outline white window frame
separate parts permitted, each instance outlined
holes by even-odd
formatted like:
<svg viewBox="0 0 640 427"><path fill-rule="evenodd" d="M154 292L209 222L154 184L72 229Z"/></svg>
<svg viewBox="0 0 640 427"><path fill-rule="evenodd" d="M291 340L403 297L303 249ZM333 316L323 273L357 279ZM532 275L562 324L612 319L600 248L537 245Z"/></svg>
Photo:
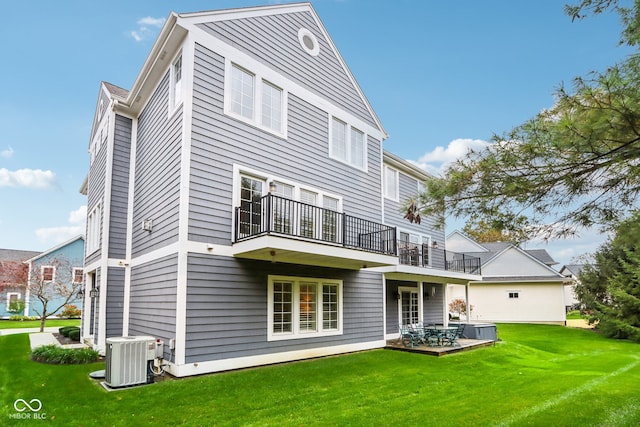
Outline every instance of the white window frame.
<svg viewBox="0 0 640 427"><path fill-rule="evenodd" d="M387 165L384 165L383 178L383 189L384 197L391 200L398 202L399 200L399 181L400 173L398 170ZM393 188L390 187L388 180L389 176L394 176Z"/></svg>
<svg viewBox="0 0 640 427"><path fill-rule="evenodd" d="M519 290L508 290L506 293L508 301L509 300L520 300L521 295L521 291ZM516 296L511 296L514 295Z"/></svg>
<svg viewBox="0 0 640 427"><path fill-rule="evenodd" d="M181 51L171 63L170 72L170 81L169 104L169 115L172 115L179 107L183 102L184 68L182 53ZM179 65L179 71L178 68L178 63Z"/></svg>
<svg viewBox="0 0 640 427"><path fill-rule="evenodd" d="M41 276L43 281L50 282L55 282L56 270L55 266L47 265L42 265L41 268ZM51 279L45 279L45 269L50 269L52 270L51 275Z"/></svg>
<svg viewBox="0 0 640 427"><path fill-rule="evenodd" d="M87 254L90 254L98 250L100 246L101 222L102 211L101 207L101 203L98 203L91 211L87 217L87 233L86 240L87 250Z"/></svg>
<svg viewBox="0 0 640 427"><path fill-rule="evenodd" d="M368 168L368 136L365 132L338 117L329 114L329 157L340 162L360 170L367 172ZM345 126L345 151L344 158L338 153L336 151L334 144L334 122L338 122ZM356 132L362 135L362 165L355 164L354 153L354 143L352 136L354 132Z"/></svg>
<svg viewBox="0 0 640 427"><path fill-rule="evenodd" d="M17 292L7 292L6 297L6 311L8 311L10 307L11 301L11 297L13 296L17 296L16 301L22 301L22 297L21 293Z"/></svg>
<svg viewBox="0 0 640 427"><path fill-rule="evenodd" d="M400 248L400 242L402 242L400 238L402 234L407 234L409 238L408 244L415 245L420 248L425 244L427 245L428 257L428 267L432 266L433 259L432 246L432 238L430 235L406 229L397 228L398 251Z"/></svg>
<svg viewBox="0 0 640 427"><path fill-rule="evenodd" d="M270 174L237 164L233 164L234 172L232 215L232 234L235 229L236 225L235 207L240 206L240 193L242 176L257 180L262 181L263 185L262 195L268 194L269 183L273 182L277 185L280 183L288 186L293 187L293 196L292 200L300 201L300 191L303 190L317 194L317 207L325 207L324 202L325 197L337 202L337 208L336 212L343 213L343 197L336 194L326 192L318 188L313 187ZM336 233L340 233L339 229ZM278 192L276 187L276 194Z"/></svg>
<svg viewBox="0 0 640 427"><path fill-rule="evenodd" d="M255 72L239 63L226 59L225 64L224 110L225 114L283 139L287 139L287 118L288 92L280 85L259 73ZM233 81L232 76L234 68L239 70L253 77L252 113L250 118L233 111ZM263 99L265 86L279 91L281 95L279 113L280 111L280 129L274 129L268 124L263 123ZM273 122L272 117L269 122Z"/></svg>
<svg viewBox="0 0 640 427"><path fill-rule="evenodd" d="M72 275L72 282L75 284L82 283L84 280L84 275L83 268L73 268ZM76 280L76 277L78 272L80 272L80 281Z"/></svg>
<svg viewBox="0 0 640 427"><path fill-rule="evenodd" d="M267 340L272 341L318 337L341 335L343 334L343 319L344 315L343 304L343 281L336 279L317 278L286 276L269 275L268 280L268 311ZM273 320L274 316L274 282L290 282L293 284L292 289L292 332L273 333L274 324ZM316 320L317 330L312 332L300 330L300 283L308 284L312 282L316 284ZM323 329L323 300L322 287L327 284L337 286L338 294L337 302L338 306L337 308L338 316L336 329Z"/></svg>

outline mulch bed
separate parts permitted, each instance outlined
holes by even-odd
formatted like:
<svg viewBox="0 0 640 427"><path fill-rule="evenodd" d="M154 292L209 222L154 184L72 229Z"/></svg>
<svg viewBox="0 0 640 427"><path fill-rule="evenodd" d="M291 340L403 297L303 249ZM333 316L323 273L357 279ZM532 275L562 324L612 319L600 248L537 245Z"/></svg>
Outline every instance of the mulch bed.
<svg viewBox="0 0 640 427"><path fill-rule="evenodd" d="M53 333L53 336L57 339L60 344L60 345L75 344L79 344L80 342L81 341L71 340L70 338L58 333Z"/></svg>

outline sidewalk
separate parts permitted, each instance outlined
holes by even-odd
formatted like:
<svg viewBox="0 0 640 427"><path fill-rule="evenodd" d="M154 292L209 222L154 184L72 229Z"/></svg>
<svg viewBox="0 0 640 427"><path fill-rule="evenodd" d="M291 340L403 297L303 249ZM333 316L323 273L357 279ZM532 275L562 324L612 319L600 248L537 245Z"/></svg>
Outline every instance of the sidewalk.
<svg viewBox="0 0 640 427"><path fill-rule="evenodd" d="M4 329L0 330L0 336L7 335L25 333L29 333L30 346L32 350L38 346L47 345L60 345L60 344L53 334L58 332L59 327L45 327L44 332L40 333L38 328L30 328ZM78 343L76 344L70 344L61 346L64 348L81 348L88 347L84 344Z"/></svg>
<svg viewBox="0 0 640 427"><path fill-rule="evenodd" d="M15 329L0 329L0 336L13 334L28 333L39 333L40 328L17 328ZM54 333L58 332L59 327L45 327L44 330L45 333Z"/></svg>

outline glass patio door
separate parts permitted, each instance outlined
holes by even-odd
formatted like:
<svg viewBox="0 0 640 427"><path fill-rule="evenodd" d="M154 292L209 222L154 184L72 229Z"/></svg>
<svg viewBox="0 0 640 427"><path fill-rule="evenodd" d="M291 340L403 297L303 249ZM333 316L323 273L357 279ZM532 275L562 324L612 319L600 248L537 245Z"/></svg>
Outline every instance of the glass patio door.
<svg viewBox="0 0 640 427"><path fill-rule="evenodd" d="M417 289L411 290L402 290L402 288L399 292L400 294L400 298L399 302L400 306L400 323L403 325L411 324L415 324L419 322L419 310L418 291Z"/></svg>

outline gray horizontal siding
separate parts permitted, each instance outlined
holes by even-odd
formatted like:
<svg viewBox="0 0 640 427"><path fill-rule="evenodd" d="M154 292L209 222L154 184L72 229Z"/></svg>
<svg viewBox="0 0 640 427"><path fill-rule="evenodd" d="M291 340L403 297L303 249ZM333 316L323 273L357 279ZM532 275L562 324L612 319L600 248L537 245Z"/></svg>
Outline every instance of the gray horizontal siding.
<svg viewBox="0 0 640 427"><path fill-rule="evenodd" d="M440 248L444 248L445 235L445 231L443 227L438 227L437 222L438 218L432 216L428 217L421 217L421 224L411 223L404 218L406 205L410 199L415 198L418 192L418 180L399 170L399 202L385 198L384 202L385 222L388 225L397 227L403 231L413 232L431 236L432 240L438 242ZM442 251L433 251L432 267L444 269L444 259Z"/></svg>
<svg viewBox="0 0 640 427"><path fill-rule="evenodd" d="M380 274L284 264L278 264L203 255L190 255L188 262L187 323L186 363L215 360L315 348L383 339L381 290L382 278ZM303 277L343 279L343 335L267 342L267 284L269 274Z"/></svg>
<svg viewBox="0 0 640 427"><path fill-rule="evenodd" d="M328 157L328 116L326 112L293 95L289 95L288 110L288 139L284 140L225 115L223 103L224 71L224 59L217 54L197 44L195 66L189 220L189 239L197 241L203 241L221 244L230 244L231 238L233 163L237 163L288 180L342 196L345 213L376 221L381 223L380 174L381 142L373 138L368 137L368 151L369 171L363 172Z"/></svg>
<svg viewBox="0 0 640 427"><path fill-rule="evenodd" d="M103 89L101 84L98 96L98 100L96 105L96 109L94 115L94 120L90 137L91 141L99 128L100 123L105 114L108 114L108 108L110 101L108 94ZM102 114L100 114L100 109L101 101L104 108Z"/></svg>
<svg viewBox="0 0 640 427"><path fill-rule="evenodd" d="M294 13L230 20L201 24L200 27L214 36L239 49L306 88L375 127L376 123L367 108L365 101L359 94L339 60L330 47L329 41L323 38L322 32L309 12ZM301 28L306 28L315 35L320 45L319 55L315 57L308 54L300 45L297 32Z"/></svg>
<svg viewBox="0 0 640 427"><path fill-rule="evenodd" d="M107 293L106 314L106 338L117 336L122 336L124 296L124 281L125 273L123 268L117 268L111 267L107 269L108 274L107 279L108 283L106 289Z"/></svg>
<svg viewBox="0 0 640 427"><path fill-rule="evenodd" d="M116 114L115 125L112 180L110 211L110 224L109 231L110 235L109 244L109 257L114 258L124 258L126 255L126 240L127 224L128 202L131 141L132 120Z"/></svg>
<svg viewBox="0 0 640 427"><path fill-rule="evenodd" d="M386 333L391 334L399 332L399 319L398 300L396 300L395 295L399 287L417 287L419 283L411 281L386 280L386 293L385 297L386 303ZM431 292L431 286L436 286L436 295L427 299L423 297L423 320L424 324L441 324L443 321L444 308L443 303L444 294L443 285L439 284L433 284L425 282L423 288L427 292Z"/></svg>
<svg viewBox="0 0 640 427"><path fill-rule="evenodd" d="M171 338L175 338L176 313L177 275L177 255L172 255L143 264L132 268L131 277L129 325L129 335L147 335L162 339L167 344ZM168 346L165 346L167 353L164 357L168 357Z"/></svg>
<svg viewBox="0 0 640 427"><path fill-rule="evenodd" d="M101 203L101 208L102 214L101 219L100 230L102 230L102 221L105 220L104 215L105 207L104 202L106 178L106 164L108 147L107 144L102 144L99 150L90 166L87 186L88 188L87 213L91 213L97 204ZM101 248L101 244L99 244L98 249L94 252L87 254L85 264L89 264L100 259L102 253ZM104 237L100 232L101 241Z"/></svg>
<svg viewBox="0 0 640 427"><path fill-rule="evenodd" d="M168 91L169 81L167 73L139 117L136 147L133 224L133 237L132 252L135 257L177 241L178 236L180 183L182 110L168 118ZM150 218L153 222L153 232L141 230L141 222Z"/></svg>

